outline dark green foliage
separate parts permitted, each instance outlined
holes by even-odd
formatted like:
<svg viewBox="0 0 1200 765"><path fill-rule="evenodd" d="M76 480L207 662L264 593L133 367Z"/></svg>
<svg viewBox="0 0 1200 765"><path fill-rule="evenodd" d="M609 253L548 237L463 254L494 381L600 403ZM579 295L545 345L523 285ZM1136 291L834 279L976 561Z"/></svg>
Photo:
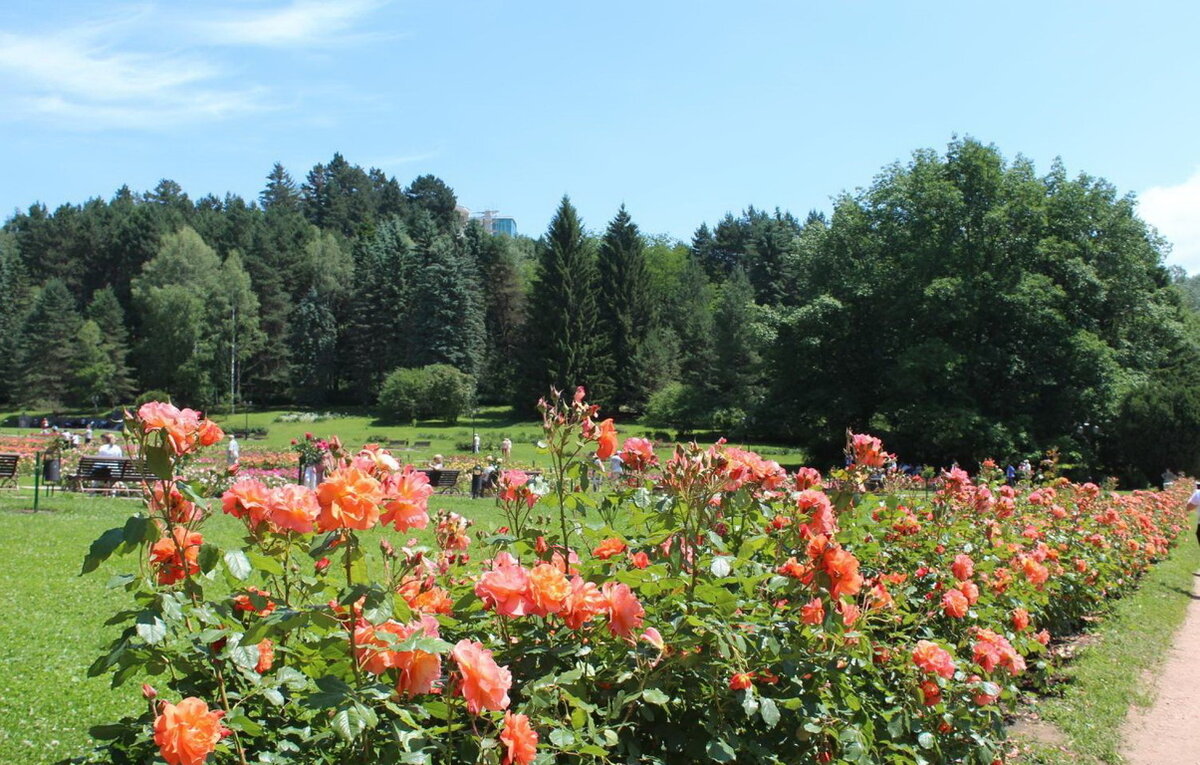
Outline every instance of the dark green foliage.
<svg viewBox="0 0 1200 765"><path fill-rule="evenodd" d="M399 219L393 218L379 226L370 240L361 240L355 251L356 294L351 302L347 326L343 326L346 340L339 350L352 387L351 393L361 404L376 401L383 377L390 370L406 363L412 329L408 308L411 297L413 273L418 263L411 239Z"/></svg>
<svg viewBox="0 0 1200 765"><path fill-rule="evenodd" d="M437 364L416 368L402 368L391 371L381 386L378 403L385 413L400 421L408 421L420 418L434 418L453 423L474 405L475 378L447 364Z"/></svg>
<svg viewBox="0 0 1200 765"><path fill-rule="evenodd" d="M131 378L131 371L127 361L129 351L128 338L123 312L114 290L106 287L94 293L86 312L87 319L94 323L98 334L98 349L107 365L101 378L103 382L98 388L97 398L113 406L129 399L135 387Z"/></svg>
<svg viewBox="0 0 1200 765"><path fill-rule="evenodd" d="M413 365L448 364L469 375L475 375L482 367L485 341L484 311L479 292L478 270L458 240L440 233L418 253L410 307L412 330L407 362Z"/></svg>
<svg viewBox="0 0 1200 765"><path fill-rule="evenodd" d="M19 343L17 377L19 385L15 393L17 401L24 406L45 405L58 406L71 402L76 368L78 339L82 321L66 285L58 279L51 279L39 291L23 324Z"/></svg>
<svg viewBox="0 0 1200 765"><path fill-rule="evenodd" d="M511 400L514 381L517 377L525 309L526 292L521 273L521 257L516 240L510 237L488 235L478 222L473 222L464 230L464 242L480 283L480 298L483 304L485 340L479 377L479 392L481 399L491 402L507 402Z"/></svg>
<svg viewBox="0 0 1200 765"><path fill-rule="evenodd" d="M595 259L576 212L565 195L541 243L537 270L529 300L523 382L514 405L527 412L552 386L563 391L583 385L591 392L589 400L604 401L603 383L608 359L602 356L598 332L598 311L595 297L597 277Z"/></svg>
<svg viewBox="0 0 1200 765"><path fill-rule="evenodd" d="M623 205L610 223L600 245L598 256L598 307L599 329L606 354L611 360L609 369L611 397L610 406L614 408L637 408L642 392L641 371L637 364L646 335L652 328L652 301L644 243L636 225Z"/></svg>
<svg viewBox="0 0 1200 765"><path fill-rule="evenodd" d="M335 388L337 377L337 359L336 352L338 329L335 317L327 296L323 296L314 288L297 304L290 321L290 335L287 340L291 350L291 362L290 393L296 401L312 405L324 403Z"/></svg>

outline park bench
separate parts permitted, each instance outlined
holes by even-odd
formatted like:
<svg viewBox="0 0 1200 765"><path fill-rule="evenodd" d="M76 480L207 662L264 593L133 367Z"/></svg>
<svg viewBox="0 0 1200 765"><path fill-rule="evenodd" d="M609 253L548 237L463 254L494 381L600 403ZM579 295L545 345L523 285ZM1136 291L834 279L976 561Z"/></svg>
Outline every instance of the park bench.
<svg viewBox="0 0 1200 765"><path fill-rule="evenodd" d="M409 446L409 439L390 439L385 442L385 446L390 449L407 449Z"/></svg>
<svg viewBox="0 0 1200 765"><path fill-rule="evenodd" d="M16 489L17 485L16 474L20 455L13 453L0 453L0 486Z"/></svg>
<svg viewBox="0 0 1200 765"><path fill-rule="evenodd" d="M157 477L147 467L144 462L122 457L81 457L74 473L68 477L68 485L72 490L86 492L120 492L141 494L143 482L155 481Z"/></svg>
<svg viewBox="0 0 1200 765"><path fill-rule="evenodd" d="M431 441L425 440L418 440L413 442L412 447L413 449L430 448L431 446Z"/></svg>
<svg viewBox="0 0 1200 765"><path fill-rule="evenodd" d="M424 469L419 472L424 472L429 479L430 485L440 494L456 494L461 493L457 488L458 479L461 471L457 470L441 469Z"/></svg>

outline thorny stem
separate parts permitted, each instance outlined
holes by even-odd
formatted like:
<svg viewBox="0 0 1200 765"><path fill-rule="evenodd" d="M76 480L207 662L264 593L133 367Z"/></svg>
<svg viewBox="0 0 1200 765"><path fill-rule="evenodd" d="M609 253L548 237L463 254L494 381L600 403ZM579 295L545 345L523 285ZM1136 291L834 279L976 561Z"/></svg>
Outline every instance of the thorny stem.
<svg viewBox="0 0 1200 765"><path fill-rule="evenodd" d="M214 661L214 666L223 707L226 711L231 709L226 692L226 686L223 674L218 664ZM239 761L243 765L247 765L245 754L237 730L231 730L237 752Z"/></svg>

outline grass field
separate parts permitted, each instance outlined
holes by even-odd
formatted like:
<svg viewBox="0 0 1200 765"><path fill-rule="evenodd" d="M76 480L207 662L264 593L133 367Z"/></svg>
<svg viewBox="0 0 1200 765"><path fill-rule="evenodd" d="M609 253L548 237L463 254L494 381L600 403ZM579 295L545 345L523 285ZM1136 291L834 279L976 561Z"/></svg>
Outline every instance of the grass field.
<svg viewBox="0 0 1200 765"><path fill-rule="evenodd" d="M127 592L109 590L104 586L112 575L134 569L134 558L113 558L95 572L79 577L80 563L90 543L106 529L120 525L139 505L132 500L87 497L61 493L42 500L39 514L29 513L30 498L0 498L0 589L8 606L0 610L0 733L0 763L49 763L81 753L88 745L87 728L139 709L141 681L127 683L114 693L109 688L109 677L87 678L86 670L116 633L116 628L102 626L106 619L129 602ZM442 507L476 519L476 529L494 528L503 522L492 501L455 497L435 497L430 504L431 514ZM225 516L216 516L205 527L206 536L222 546L238 544L240 524ZM386 532L374 531L364 535L371 544ZM400 545L410 536L391 533L392 540Z"/></svg>

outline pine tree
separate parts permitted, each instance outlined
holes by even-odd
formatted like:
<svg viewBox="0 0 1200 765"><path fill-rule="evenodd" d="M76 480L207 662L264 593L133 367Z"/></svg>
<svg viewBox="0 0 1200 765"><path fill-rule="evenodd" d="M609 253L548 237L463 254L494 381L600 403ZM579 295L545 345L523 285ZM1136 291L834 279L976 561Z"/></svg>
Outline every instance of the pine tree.
<svg viewBox="0 0 1200 765"><path fill-rule="evenodd" d="M60 280L52 279L45 284L35 299L22 329L19 347L18 389L17 398L24 405L48 404L56 407L68 401L76 367L76 345L80 328L82 323L68 289Z"/></svg>
<svg viewBox="0 0 1200 765"><path fill-rule="evenodd" d="M478 375L480 399L492 402L507 402L511 400L519 366L518 351L522 342L526 297L516 245L511 237L495 236L486 233L479 222L473 220L464 231L464 242L483 288L482 292L485 332L483 371Z"/></svg>
<svg viewBox="0 0 1200 765"><path fill-rule="evenodd" d="M623 204L603 237L599 250L598 265L598 303L599 329L606 346L607 355L611 358L610 373L612 397L609 403L613 408L633 406L638 398L638 376L637 359L640 348L652 324L652 307L644 242Z"/></svg>
<svg viewBox="0 0 1200 765"><path fill-rule="evenodd" d="M337 376L337 326L335 316L328 303L328 296L323 296L314 288L309 291L295 308L291 322L292 371L291 392L296 401L312 405L324 403L335 385Z"/></svg>
<svg viewBox="0 0 1200 765"><path fill-rule="evenodd" d="M94 293L86 312L87 318L96 325L100 337L99 346L109 366L106 386L99 398L112 406L130 401L134 390L127 358L129 350L124 315L114 290L107 287Z"/></svg>
<svg viewBox="0 0 1200 765"><path fill-rule="evenodd" d="M597 331L598 317L595 293L597 274L594 260L577 214L568 197L564 196L541 244L535 279L531 294L523 372L525 379L518 391L517 408L527 412L540 397L546 396L550 385L565 391L581 385L591 390L590 400L603 399L603 390L596 390L604 360L600 357Z"/></svg>
<svg viewBox="0 0 1200 765"><path fill-rule="evenodd" d="M6 233L0 233L0 401L11 402L19 388L17 384L17 362L20 332L30 301L26 272L17 250L15 237Z"/></svg>

